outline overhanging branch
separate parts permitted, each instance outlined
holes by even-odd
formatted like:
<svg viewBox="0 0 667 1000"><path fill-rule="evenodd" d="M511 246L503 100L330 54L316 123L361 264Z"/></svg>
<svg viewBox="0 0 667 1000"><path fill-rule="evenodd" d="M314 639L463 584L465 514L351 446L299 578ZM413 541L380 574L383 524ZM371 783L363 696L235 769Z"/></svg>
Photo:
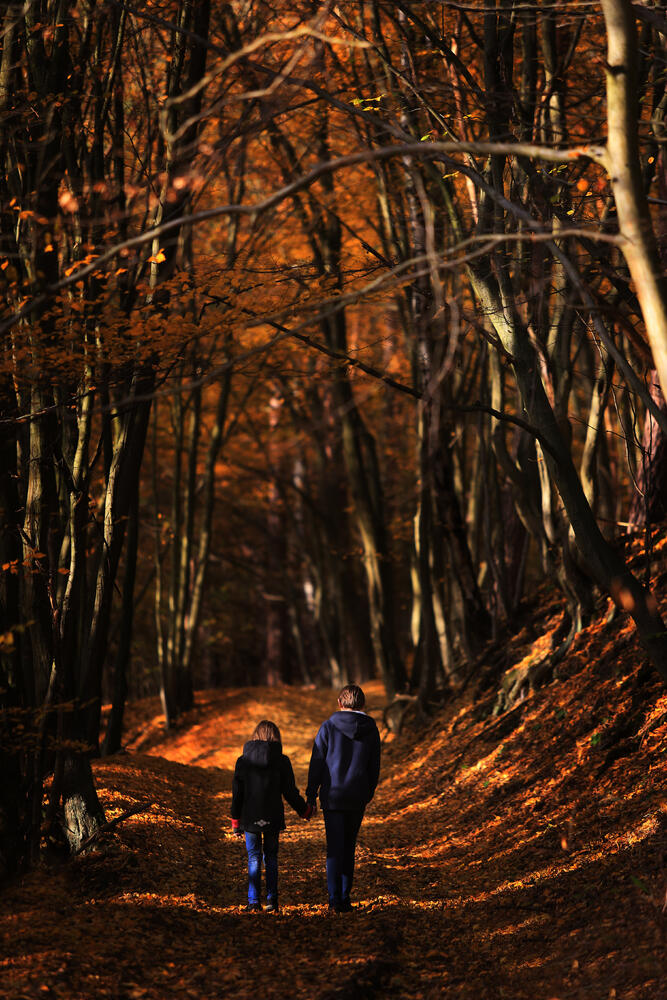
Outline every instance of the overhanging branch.
<svg viewBox="0 0 667 1000"><path fill-rule="evenodd" d="M539 158L552 163L570 163L582 158L603 162L605 149L592 146L573 147L567 150L559 150L528 143L496 142L434 142L403 143L359 152L321 162L301 176L263 199L251 204L227 204L176 217L111 247L94 260L46 287L44 291L14 313L0 325L0 334L4 334L16 323L42 307L59 292L94 273L119 256L129 256L130 252L180 229L185 225L191 226L225 216L247 216L252 219L275 207L329 173L368 162L396 157L413 157L424 160L439 159L459 153L475 152L481 155L507 155Z"/></svg>

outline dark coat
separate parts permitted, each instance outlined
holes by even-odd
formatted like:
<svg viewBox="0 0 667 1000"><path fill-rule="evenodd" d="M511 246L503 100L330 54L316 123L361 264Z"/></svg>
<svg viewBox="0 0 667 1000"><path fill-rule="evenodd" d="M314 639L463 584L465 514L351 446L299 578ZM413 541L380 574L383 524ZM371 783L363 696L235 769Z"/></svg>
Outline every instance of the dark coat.
<svg viewBox="0 0 667 1000"><path fill-rule="evenodd" d="M258 833L267 828L276 831L285 829L283 796L299 815L304 815L307 805L297 788L291 763L288 757L282 753L282 746L276 742L256 740L245 743L242 756L236 762L232 788L231 817L240 821L240 825L245 831Z"/></svg>
<svg viewBox="0 0 667 1000"><path fill-rule="evenodd" d="M381 745L378 729L373 719L364 713L346 710L335 712L320 728L315 739L310 763L306 796L309 803L315 803L319 791L322 809L347 810L363 810L373 797L379 778Z"/></svg>

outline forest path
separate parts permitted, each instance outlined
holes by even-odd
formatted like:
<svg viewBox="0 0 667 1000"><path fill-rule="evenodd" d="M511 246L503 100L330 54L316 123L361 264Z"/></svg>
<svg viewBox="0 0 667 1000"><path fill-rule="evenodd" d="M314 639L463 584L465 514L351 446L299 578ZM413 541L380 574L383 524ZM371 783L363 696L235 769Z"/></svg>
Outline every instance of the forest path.
<svg viewBox="0 0 667 1000"><path fill-rule="evenodd" d="M613 776L591 802L590 773L575 731L549 736L545 714L558 708L543 701L503 743L500 727L476 722L466 709L451 709L420 739L408 735L385 745L380 787L363 823L357 855L354 913L330 917L326 908L324 830L320 814L307 825L287 808L288 828L280 839L280 914L242 914L246 890L245 845L228 831L233 763L257 721L267 716L277 722L303 791L313 735L335 706L332 692L288 689L200 693L187 727L165 737L154 703L144 703L130 713L131 752L95 763L95 772L108 819L136 805L142 808L105 839L104 848L47 873L35 872L5 893L0 970L1 998L63 997L69 1000L165 998L305 998L440 997L476 1000L599 1000L660 1000L664 995L664 919L660 913L658 848L664 845L666 805L658 784L660 752L664 766L664 740L647 748L648 758L607 770ZM383 694L379 685L368 686L369 710L379 721Z"/></svg>

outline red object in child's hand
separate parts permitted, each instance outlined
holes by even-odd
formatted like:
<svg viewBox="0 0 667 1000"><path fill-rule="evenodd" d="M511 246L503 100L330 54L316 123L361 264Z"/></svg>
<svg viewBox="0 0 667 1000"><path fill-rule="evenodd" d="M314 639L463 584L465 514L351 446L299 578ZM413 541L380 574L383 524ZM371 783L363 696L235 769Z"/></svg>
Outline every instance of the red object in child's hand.
<svg viewBox="0 0 667 1000"><path fill-rule="evenodd" d="M302 816L305 820L309 820L316 812L316 805L312 804L308 804L305 811Z"/></svg>
<svg viewBox="0 0 667 1000"><path fill-rule="evenodd" d="M232 831L236 836L242 836L243 832L240 828L240 824L238 819L231 819Z"/></svg>

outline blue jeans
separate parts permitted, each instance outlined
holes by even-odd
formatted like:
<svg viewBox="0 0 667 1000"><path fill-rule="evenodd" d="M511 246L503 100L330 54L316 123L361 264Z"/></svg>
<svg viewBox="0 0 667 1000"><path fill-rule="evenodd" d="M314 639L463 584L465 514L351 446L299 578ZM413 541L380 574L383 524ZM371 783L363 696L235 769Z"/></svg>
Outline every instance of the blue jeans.
<svg viewBox="0 0 667 1000"><path fill-rule="evenodd" d="M329 904L333 906L349 903L353 881L356 843L364 812L363 808L359 810L323 810L327 848L327 860L326 864Z"/></svg>
<svg viewBox="0 0 667 1000"><path fill-rule="evenodd" d="M267 902L278 903L278 858L279 836L278 831L265 830L259 833L245 832L245 840L248 857L248 904L261 903L261 877L262 855L264 860L266 882Z"/></svg>

